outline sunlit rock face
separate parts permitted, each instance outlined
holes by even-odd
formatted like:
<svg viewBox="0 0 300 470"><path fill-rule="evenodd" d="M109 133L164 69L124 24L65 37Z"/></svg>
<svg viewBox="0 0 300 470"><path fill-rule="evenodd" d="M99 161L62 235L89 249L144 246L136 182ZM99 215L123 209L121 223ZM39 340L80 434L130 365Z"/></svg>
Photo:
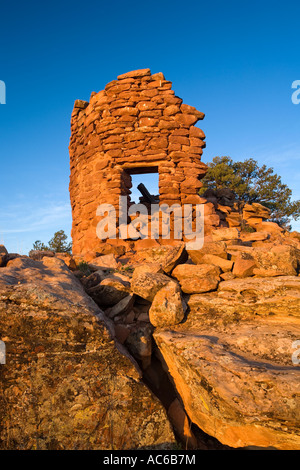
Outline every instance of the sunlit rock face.
<svg viewBox="0 0 300 470"><path fill-rule="evenodd" d="M103 313L87 294L63 261L57 258L44 257L42 262L20 257L8 262L7 266L0 269L0 337L6 346L6 365L0 363L0 449L133 449L149 446L156 448L169 448L175 440L163 407L141 382L140 372L124 349L116 344L113 339L113 326L110 333L105 323Z"/></svg>

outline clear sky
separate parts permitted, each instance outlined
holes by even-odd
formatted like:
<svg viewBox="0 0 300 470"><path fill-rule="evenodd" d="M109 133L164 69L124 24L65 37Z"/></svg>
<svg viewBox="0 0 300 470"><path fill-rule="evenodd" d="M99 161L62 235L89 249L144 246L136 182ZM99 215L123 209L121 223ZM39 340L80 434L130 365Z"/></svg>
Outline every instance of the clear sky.
<svg viewBox="0 0 300 470"><path fill-rule="evenodd" d="M75 99L89 100L91 92L100 90L118 75L131 70L150 67L152 73L163 72L167 80L172 81L175 94L207 115L199 124L207 135L207 147L204 151L203 161L207 162L217 155L230 155L235 161L251 157L272 167L292 189L294 199L300 199L300 106L292 103L292 82L300 79L300 1L182 1L173 0L129 1L38 1L0 2L0 79L6 83L7 93L6 105L0 105L0 195L1 199L0 222L0 243L5 243L9 251L27 253L37 238L47 243L55 231L63 229L70 235L71 215L68 190L69 178L69 159L70 117ZM300 231L299 221L292 227Z"/></svg>

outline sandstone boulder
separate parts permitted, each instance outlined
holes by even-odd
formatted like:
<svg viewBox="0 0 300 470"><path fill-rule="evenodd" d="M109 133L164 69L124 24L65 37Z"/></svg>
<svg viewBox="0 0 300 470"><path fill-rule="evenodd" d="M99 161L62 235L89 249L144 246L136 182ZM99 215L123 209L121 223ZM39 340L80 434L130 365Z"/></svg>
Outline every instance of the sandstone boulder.
<svg viewBox="0 0 300 470"><path fill-rule="evenodd" d="M157 292L172 280L169 277L163 274L155 273L156 274L146 272L141 274L133 275L131 286L132 292L138 295L144 299L152 302Z"/></svg>
<svg viewBox="0 0 300 470"><path fill-rule="evenodd" d="M114 254L108 254L106 255L102 255L93 259L89 262L89 266L93 269L97 270L100 269L110 269L112 270L118 268L118 263Z"/></svg>
<svg viewBox="0 0 300 470"><path fill-rule="evenodd" d="M84 291L80 283L62 261L54 258L44 258L42 262L23 258L10 261L10 266L0 269L0 323L1 339L6 343L6 365L0 365L0 449L50 449L54 450L69 449L133 449L147 447L171 447L174 438L163 407L140 381L140 374L130 358L121 353L121 344L117 348L104 322L103 313Z"/></svg>
<svg viewBox="0 0 300 470"><path fill-rule="evenodd" d="M181 296L181 291L179 285L175 282L170 281L156 293L149 311L149 318L152 325L156 327L171 326L179 323L183 320L186 309L187 308Z"/></svg>
<svg viewBox="0 0 300 470"><path fill-rule="evenodd" d="M128 295L119 301L119 302L109 309L105 311L105 314L109 316L109 318L113 318L119 315L125 315L130 312L132 308L134 303L135 297L134 295L128 294Z"/></svg>
<svg viewBox="0 0 300 470"><path fill-rule="evenodd" d="M287 245L277 245L268 243L264 246L255 247L237 246L228 247L228 252L233 260L235 261L242 256L246 259L246 258L255 260L256 266L254 269L254 274L265 277L274 276L297 275L300 263L300 250L295 247Z"/></svg>
<svg viewBox="0 0 300 470"><path fill-rule="evenodd" d="M97 285L88 289L87 288L87 292L92 298L100 308L106 308L111 307L115 305L128 295L128 288L121 280L109 277L103 280Z"/></svg>
<svg viewBox="0 0 300 470"><path fill-rule="evenodd" d="M107 255L112 254L116 257L118 257L124 255L126 251L126 249L125 245L113 245L109 243L107 243L102 246L98 248L97 255L97 257L104 255Z"/></svg>
<svg viewBox="0 0 300 470"><path fill-rule="evenodd" d="M172 276L176 278L179 281L182 291L187 294L199 293L211 291L216 289L220 280L220 275L221 271L219 267L209 264L194 265L188 264L184 264L182 265L178 265L173 271Z"/></svg>
<svg viewBox="0 0 300 470"><path fill-rule="evenodd" d="M29 252L29 256L30 258L35 260L39 260L39 261L43 259L43 257L54 257L56 253L50 250L32 250Z"/></svg>
<svg viewBox="0 0 300 470"><path fill-rule="evenodd" d="M254 271L257 266L255 261L252 256L247 253L240 252L237 256L234 263L233 271L232 271L234 276L237 277L243 278L251 276L254 274Z"/></svg>
<svg viewBox="0 0 300 470"><path fill-rule="evenodd" d="M147 273L153 273L151 274L161 273L162 275L163 271L160 263L150 262L148 263L144 263L139 265L135 267L134 272L134 277L137 277L138 274Z"/></svg>
<svg viewBox="0 0 300 470"><path fill-rule="evenodd" d="M164 259L162 261L162 267L163 271L167 274L170 274L175 267L179 264L182 264L186 262L188 258L188 254L185 248L185 243L181 243L176 246L171 248Z"/></svg>
<svg viewBox="0 0 300 470"><path fill-rule="evenodd" d="M277 224L273 222L268 222L262 221L256 228L257 230L266 231L272 234L279 234L285 231L284 230L284 229Z"/></svg>
<svg viewBox="0 0 300 470"><path fill-rule="evenodd" d="M233 261L225 259L215 255L209 254L204 254L197 264L210 264L219 267L223 273L226 272L231 271L233 266Z"/></svg>
<svg viewBox="0 0 300 470"><path fill-rule="evenodd" d="M217 230L215 230L212 232L212 236L214 241L221 241L234 240L239 239L240 233L238 229L236 228L221 228Z"/></svg>
<svg viewBox="0 0 300 470"><path fill-rule="evenodd" d="M68 268L73 271L77 269L77 266L75 261L71 254L67 253L63 253L57 252L56 254L55 252L55 257L60 259L64 261Z"/></svg>
<svg viewBox="0 0 300 470"><path fill-rule="evenodd" d="M201 250L188 250L188 253L191 260L196 264L203 264L201 261L204 255L212 255L217 256L225 260L227 260L228 257L226 249L226 243L223 241L216 241L216 242L204 240L204 244Z"/></svg>
<svg viewBox="0 0 300 470"><path fill-rule="evenodd" d="M190 311L186 322L176 326L155 331L154 338L168 366L189 418L208 434L215 437L222 443L232 447L243 447L254 446L264 448L287 449L300 449L299 413L300 407L299 368L292 363L293 344L300 336L300 277L290 276L289 277L238 279L222 282L217 292L191 296L189 301Z"/></svg>

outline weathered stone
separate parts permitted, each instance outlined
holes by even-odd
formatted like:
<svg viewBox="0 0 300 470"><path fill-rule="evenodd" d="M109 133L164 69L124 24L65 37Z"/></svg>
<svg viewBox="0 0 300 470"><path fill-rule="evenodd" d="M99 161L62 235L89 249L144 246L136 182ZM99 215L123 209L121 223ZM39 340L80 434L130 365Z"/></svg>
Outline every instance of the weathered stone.
<svg viewBox="0 0 300 470"><path fill-rule="evenodd" d="M149 301L153 301L156 294L159 290L167 284L173 281L169 277L163 274L156 273L142 272L144 273L133 274L132 280L131 287L132 292Z"/></svg>
<svg viewBox="0 0 300 470"><path fill-rule="evenodd" d="M241 233L241 237L243 241L248 241L252 242L257 241L263 241L268 239L269 237L270 239L270 233L265 231L259 232L261 231L256 231L258 232L248 233Z"/></svg>
<svg viewBox="0 0 300 470"><path fill-rule="evenodd" d="M74 271L75 270L77 269L77 266L75 261L71 254L67 253L63 253L57 252L56 254L55 252L55 257L56 257L64 261L68 268Z"/></svg>
<svg viewBox="0 0 300 470"><path fill-rule="evenodd" d="M128 72L118 76L118 80L121 80L129 78L138 78L151 75L150 69L148 68L144 69L141 69L133 71Z"/></svg>
<svg viewBox="0 0 300 470"><path fill-rule="evenodd" d="M154 337L168 367L189 418L208 434L215 437L224 444L234 447L255 446L265 448L288 449L299 449L300 444L299 421L299 384L297 367L292 363L293 342L299 338L300 277L289 277L266 278L263 282L259 278L237 279L220 283L218 292L191 296L189 301L190 311L186 322L168 329L156 330Z"/></svg>
<svg viewBox="0 0 300 470"><path fill-rule="evenodd" d="M212 254L204 254L200 259L197 264L209 264L217 266L223 271L221 272L227 272L232 270L233 265L233 261L228 260Z"/></svg>
<svg viewBox="0 0 300 470"><path fill-rule="evenodd" d="M254 270L256 267L256 263L252 256L247 254L248 253L239 253L234 263L233 272L234 276L242 278L246 277L251 276L254 274Z"/></svg>
<svg viewBox="0 0 300 470"><path fill-rule="evenodd" d="M124 348L113 341L105 322L103 313L85 293L80 283L61 260L47 257L41 262L26 258L19 258L12 261L10 267L0 269L0 323L1 339L6 343L6 365L1 365L0 386L0 449L17 449L82 450L136 449L146 447L169 447L175 441L163 407L140 381L140 373Z"/></svg>
<svg viewBox="0 0 300 470"><path fill-rule="evenodd" d="M124 325L120 324L116 324L114 327L115 331L115 336L118 342L122 344L124 344L130 333L130 331L128 327Z"/></svg>
<svg viewBox="0 0 300 470"><path fill-rule="evenodd" d="M126 249L125 245L113 245L109 243L107 243L102 246L98 248L97 257L99 256L112 254L116 257L122 256L126 251Z"/></svg>
<svg viewBox="0 0 300 470"><path fill-rule="evenodd" d="M270 209L258 203L253 203L251 204L245 204L245 205L243 209L243 219L247 220L250 218L258 218L267 219L270 217L271 213Z"/></svg>
<svg viewBox="0 0 300 470"><path fill-rule="evenodd" d="M186 311L186 306L182 299L181 294L180 288L177 283L171 281L157 292L154 298L151 306L149 312L149 318L152 325L156 327L161 327L174 325L179 323L183 320L185 311Z"/></svg>
<svg viewBox="0 0 300 470"><path fill-rule="evenodd" d="M202 264L201 261L204 255L212 255L217 256L225 260L228 258L226 248L226 243L222 241L214 242L204 240L204 244L202 249L198 250L188 250L189 257L190 257L192 261L196 264Z"/></svg>
<svg viewBox="0 0 300 470"><path fill-rule="evenodd" d="M111 307L115 305L128 295L128 288L119 280L109 278L105 278L101 283L91 288L87 289L87 293L91 296L98 306L102 308L106 308Z"/></svg>
<svg viewBox="0 0 300 470"><path fill-rule="evenodd" d="M239 230L235 228L224 228L216 230L215 229L212 233L212 236L214 241L219 241L234 240L239 238L239 234L240 234Z"/></svg>
<svg viewBox="0 0 300 470"><path fill-rule="evenodd" d="M134 303L135 297L134 295L128 294L127 296L122 299L116 304L108 310L105 313L112 319L118 315L126 315L132 308Z"/></svg>
<svg viewBox="0 0 300 470"><path fill-rule="evenodd" d="M81 255L86 262L91 262L87 257L88 252L107 253L107 244L113 240L99 239L98 225L101 221L96 213L100 204L112 204L118 212L119 195L127 196L129 201L131 184L130 169L137 173L139 167L144 173L146 166L151 173L157 167L161 179L170 172L166 169L169 162L173 166L172 177L174 182L185 179L187 184L168 186L170 193L166 191L166 186L159 189L162 202L177 201L182 204L186 196L194 196L201 184L198 178L203 177L207 167L199 161L202 151L204 134L200 129L194 128L193 124L205 116L193 107L182 105L182 100L174 95L171 82L162 79L162 74L151 75L150 69L142 69L124 74L108 84L102 92L92 95L90 101L83 113L77 107L72 115L72 131L70 147L71 174L70 179L70 192L73 220L72 234L73 244L73 256ZM135 240L133 249L139 249L148 246L159 246L157 239L143 239ZM184 174L186 166L192 171L190 175ZM187 151L181 151L182 144L187 147ZM179 163L183 163L184 171L179 167ZM177 153L171 145L177 145ZM171 160L177 161L178 167ZM119 255L115 249L112 253Z"/></svg>
<svg viewBox="0 0 300 470"><path fill-rule="evenodd" d="M264 222L264 221L257 225L256 229L259 230L266 231L273 234L277 234L281 233L285 230L277 224L273 222Z"/></svg>
<svg viewBox="0 0 300 470"><path fill-rule="evenodd" d="M103 255L96 258L95 258L89 262L90 267L97 270L102 268L115 269L118 267L118 264L114 255L115 254L106 254L108 255Z"/></svg>
<svg viewBox="0 0 300 470"><path fill-rule="evenodd" d="M98 285L103 280L107 277L107 276L104 271L100 270L98 270L89 275L81 278L81 282L85 289L89 289Z"/></svg>
<svg viewBox="0 0 300 470"><path fill-rule="evenodd" d="M55 252L50 250L31 250L29 253L29 257L34 260L39 261L40 261L45 257L53 257L55 256Z"/></svg>
<svg viewBox="0 0 300 470"><path fill-rule="evenodd" d="M182 264L186 262L188 258L188 255L184 243L181 243L176 246L171 248L169 252L167 252L166 256L162 261L162 267L163 271L167 274L170 274L175 267L179 264Z"/></svg>
<svg viewBox="0 0 300 470"><path fill-rule="evenodd" d="M178 266L172 271L172 276L176 278L179 282L181 286L182 292L189 294L205 292L211 291L216 289L220 280L220 273L221 271L219 267L212 265L203 264L199 265L183 264Z"/></svg>

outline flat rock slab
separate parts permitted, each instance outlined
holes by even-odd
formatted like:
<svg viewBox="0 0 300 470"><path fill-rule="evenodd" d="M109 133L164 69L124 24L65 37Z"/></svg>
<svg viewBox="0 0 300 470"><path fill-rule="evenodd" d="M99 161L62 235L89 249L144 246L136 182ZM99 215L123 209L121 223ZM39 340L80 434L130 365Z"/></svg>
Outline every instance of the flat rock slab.
<svg viewBox="0 0 300 470"><path fill-rule="evenodd" d="M300 449L300 387L299 383L300 367L292 362L293 343L300 339L300 323L299 319L300 305L300 277L288 276L282 278L258 279L237 279L220 283L219 292L190 296L189 305L191 309L186 323L154 331L154 338L167 364L190 419L208 434L214 436L222 443L232 447L258 446L263 448L292 449Z"/></svg>

